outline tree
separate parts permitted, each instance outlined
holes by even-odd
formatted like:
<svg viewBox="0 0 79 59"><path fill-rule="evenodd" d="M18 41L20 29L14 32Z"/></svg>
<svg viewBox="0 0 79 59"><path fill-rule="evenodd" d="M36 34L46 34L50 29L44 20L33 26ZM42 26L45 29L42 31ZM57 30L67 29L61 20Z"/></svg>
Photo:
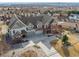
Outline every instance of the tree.
<svg viewBox="0 0 79 59"><path fill-rule="evenodd" d="M65 45L66 44L68 43L68 36L66 35L64 35L62 41Z"/></svg>
<svg viewBox="0 0 79 59"><path fill-rule="evenodd" d="M73 10L71 11L67 11L68 14L79 14L79 11Z"/></svg>

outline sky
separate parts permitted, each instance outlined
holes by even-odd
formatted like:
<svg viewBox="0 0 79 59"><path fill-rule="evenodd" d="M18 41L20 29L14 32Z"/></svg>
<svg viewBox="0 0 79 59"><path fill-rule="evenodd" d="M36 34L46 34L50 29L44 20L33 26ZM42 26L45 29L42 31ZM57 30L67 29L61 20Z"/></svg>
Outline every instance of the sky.
<svg viewBox="0 0 79 59"><path fill-rule="evenodd" d="M79 2L79 0L0 0L0 2Z"/></svg>

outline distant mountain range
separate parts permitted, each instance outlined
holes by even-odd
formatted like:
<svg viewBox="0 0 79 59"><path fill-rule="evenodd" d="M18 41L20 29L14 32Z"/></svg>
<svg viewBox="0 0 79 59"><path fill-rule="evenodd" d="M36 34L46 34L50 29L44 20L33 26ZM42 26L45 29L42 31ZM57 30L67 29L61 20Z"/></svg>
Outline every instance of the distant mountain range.
<svg viewBox="0 0 79 59"><path fill-rule="evenodd" d="M49 2L44 2L40 3L42 2L36 2L38 3L34 2L29 3L23 2L19 3L21 2L6 2L8 3L4 2L4 3L0 3L0 6L7 6L12 7L10 6L17 7L50 7L54 6L59 7L69 7L67 6L72 7L70 6L75 7L75 6L79 7L79 2L73 3L68 3L62 2L64 3L60 2L52 3L53 2L47 3Z"/></svg>

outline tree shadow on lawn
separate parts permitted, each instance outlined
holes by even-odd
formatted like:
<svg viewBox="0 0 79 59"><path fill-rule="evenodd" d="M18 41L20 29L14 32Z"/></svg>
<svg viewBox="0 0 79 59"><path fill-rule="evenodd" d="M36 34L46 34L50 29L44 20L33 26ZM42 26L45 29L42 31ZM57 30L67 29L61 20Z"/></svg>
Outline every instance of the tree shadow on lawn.
<svg viewBox="0 0 79 59"><path fill-rule="evenodd" d="M68 48L69 47L63 46L62 48L63 54L67 57L71 56L70 55Z"/></svg>

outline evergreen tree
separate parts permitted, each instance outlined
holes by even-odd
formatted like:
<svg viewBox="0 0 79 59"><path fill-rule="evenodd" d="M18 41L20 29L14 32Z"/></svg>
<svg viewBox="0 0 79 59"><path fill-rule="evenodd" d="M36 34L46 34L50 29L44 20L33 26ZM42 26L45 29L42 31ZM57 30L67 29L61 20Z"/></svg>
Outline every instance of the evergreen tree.
<svg viewBox="0 0 79 59"><path fill-rule="evenodd" d="M64 44L68 42L68 38L67 35L64 35L62 41Z"/></svg>

